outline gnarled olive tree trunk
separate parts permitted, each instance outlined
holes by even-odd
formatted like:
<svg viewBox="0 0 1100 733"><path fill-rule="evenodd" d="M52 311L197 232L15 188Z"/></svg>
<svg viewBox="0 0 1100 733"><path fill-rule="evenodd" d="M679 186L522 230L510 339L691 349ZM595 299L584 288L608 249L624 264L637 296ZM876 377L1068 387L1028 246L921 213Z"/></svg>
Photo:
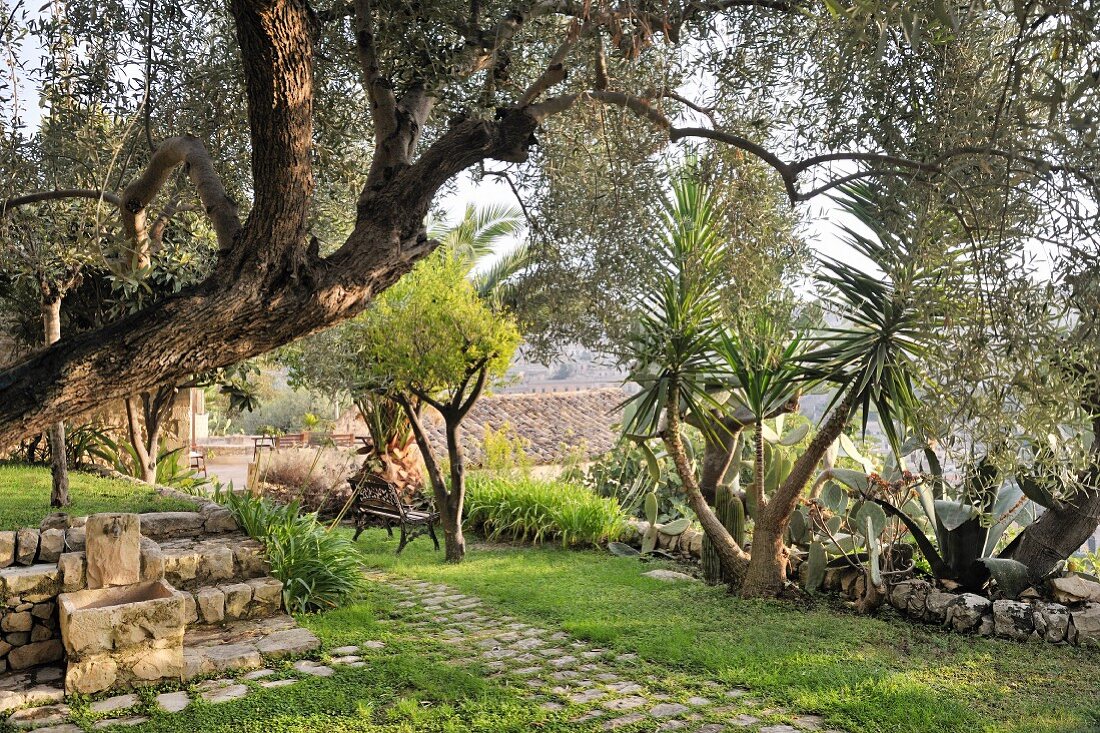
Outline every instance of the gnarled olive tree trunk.
<svg viewBox="0 0 1100 733"><path fill-rule="evenodd" d="M512 163L526 160L541 113L534 103L500 110L495 119L453 118L448 129L421 152L417 142L435 100L420 86L397 98L375 61L368 9L356 8L356 42L360 49L365 83L376 140L372 169L357 201L355 225L346 242L328 257L321 257L309 232L312 190L313 42L317 17L304 0L230 0L246 84L252 156L253 202L248 219L242 224L201 142L187 136L162 140L143 174L118 197L120 218L137 252L147 242L146 209L177 166L185 167L219 238L219 260L205 281L103 328L67 339L0 373L0 445L11 443L64 418L170 383L176 384L193 373L231 365L356 315L378 294L434 249L423 227L438 188L465 169L488 158Z"/></svg>
<svg viewBox="0 0 1100 733"><path fill-rule="evenodd" d="M1081 548L1100 526L1100 440L1094 440L1092 454L1093 464L1081 478L1083 489L1075 496L1064 501L1061 506L1046 510L1040 518L1025 528L1006 550L1003 556L1021 562L1027 566L1036 577L1044 576L1054 570L1057 565ZM1093 421L1093 434L1100 437L1100 417Z"/></svg>

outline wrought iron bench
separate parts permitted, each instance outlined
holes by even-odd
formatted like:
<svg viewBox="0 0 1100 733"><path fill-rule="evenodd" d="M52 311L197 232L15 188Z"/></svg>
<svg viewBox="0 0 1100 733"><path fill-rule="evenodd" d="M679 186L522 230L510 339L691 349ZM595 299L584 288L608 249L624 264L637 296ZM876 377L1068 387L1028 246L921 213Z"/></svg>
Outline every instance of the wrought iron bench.
<svg viewBox="0 0 1100 733"><path fill-rule="evenodd" d="M437 551L441 548L433 526L440 515L436 512L418 510L404 504L391 484L375 476L367 476L358 483L351 510L356 528L353 540L357 540L359 536L370 523L381 524L392 538L394 525L400 527L400 541L395 554L400 554L408 543L421 534L427 533L431 538Z"/></svg>

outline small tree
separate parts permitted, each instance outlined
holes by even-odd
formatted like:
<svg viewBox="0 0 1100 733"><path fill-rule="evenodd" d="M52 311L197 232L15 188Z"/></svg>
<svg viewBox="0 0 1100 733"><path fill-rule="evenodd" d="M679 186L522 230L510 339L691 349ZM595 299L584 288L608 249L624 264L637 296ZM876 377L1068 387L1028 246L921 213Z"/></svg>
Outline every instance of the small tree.
<svg viewBox="0 0 1100 733"><path fill-rule="evenodd" d="M449 256L445 250L427 259L382 296L367 312L365 318L355 322L363 348L359 359L373 366L375 374L384 375L389 394L401 405L411 424L427 470L444 531L447 561L460 562L466 549L461 526L465 485L464 459L461 440L461 423L489 383L502 378L521 337L513 318L489 309L467 278L468 268L460 259ZM445 425L449 470L449 482L430 444L418 404L428 404L439 412Z"/></svg>

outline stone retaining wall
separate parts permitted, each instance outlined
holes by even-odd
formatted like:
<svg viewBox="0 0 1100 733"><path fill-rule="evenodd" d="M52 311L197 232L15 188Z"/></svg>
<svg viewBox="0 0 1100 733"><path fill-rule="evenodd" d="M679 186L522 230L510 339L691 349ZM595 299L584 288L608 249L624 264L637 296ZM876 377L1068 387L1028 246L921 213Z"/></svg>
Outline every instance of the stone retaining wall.
<svg viewBox="0 0 1100 733"><path fill-rule="evenodd" d="M1050 643L1100 647L1100 603L1084 603L1072 608L1062 604L1037 600L1030 601L992 600L972 593L955 594L937 589L930 582L922 580L907 580L894 585L886 596L889 604L910 618L949 627L955 631L1025 641L1037 640Z"/></svg>
<svg viewBox="0 0 1100 733"><path fill-rule="evenodd" d="M244 535L233 536L226 533L239 531L231 513L221 506L188 496L201 506L194 512L158 512L139 515L141 528L140 569L141 581L165 578L185 595L188 608L197 608L197 598L189 590L211 585L224 585L221 619L252 618L270 613L274 598L281 604L281 584L271 578L252 584L270 571L260 544ZM86 589L85 517L66 517L58 514L48 516L39 529L30 528L0 533L0 673L28 668L60 660L64 656L56 599L59 594ZM203 620L219 616L213 610Z"/></svg>

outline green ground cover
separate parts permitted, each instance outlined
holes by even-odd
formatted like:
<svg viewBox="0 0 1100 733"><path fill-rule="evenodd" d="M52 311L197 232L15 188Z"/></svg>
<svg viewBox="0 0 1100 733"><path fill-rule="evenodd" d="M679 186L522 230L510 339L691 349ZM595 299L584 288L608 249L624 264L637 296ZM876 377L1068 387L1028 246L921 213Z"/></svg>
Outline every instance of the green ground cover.
<svg viewBox="0 0 1100 733"><path fill-rule="evenodd" d="M902 732L971 733L1083 733L1100 730L1100 683L1094 675L1100 652L965 637L907 623L887 613L879 618L862 617L822 601L808 609L775 602L743 601L699 584L669 584L643 577L637 560L600 553L541 548L474 545L462 566L446 566L428 542L419 539L398 559L384 533L372 530L360 540L369 563L396 575L445 583L523 621L566 631L610 649L638 653L647 680L660 675L662 685L713 680L725 685L745 685L769 704L781 705L794 713L821 713L832 726L856 733ZM447 649L425 628L398 634L396 599L386 588L375 586L364 600L328 614L299 617L322 638L326 650L371 639L384 639L388 649L361 669L338 668L334 677L308 680L286 689L258 690L242 700L215 705L197 703L179 715L160 714L137 731L259 731L285 733L313 731L460 732L599 730L599 725L581 726L524 701L521 689L487 677L484 668L448 665Z"/></svg>
<svg viewBox="0 0 1100 733"><path fill-rule="evenodd" d="M193 510L193 503L162 496L150 488L125 481L109 479L74 471L70 473L70 496L73 504L64 511L77 516L107 511L137 512ZM38 527L41 521L51 510L49 504L51 478L50 469L36 466L0 465L0 530L11 530L23 527Z"/></svg>
<svg viewBox="0 0 1100 733"><path fill-rule="evenodd" d="M669 685L714 681L724 685L749 687L753 694L794 713L821 713L831 726L856 733L898 732L973 733L1083 733L1100 730L1100 651L965 637L906 622L886 611L878 617L860 616L824 599L807 608L779 602L745 601L697 583L663 583L643 576L640 561L597 551L473 544L463 565L447 565L423 537L395 558L395 541L372 529L359 542L367 564L394 575L440 582L483 599L495 610L544 628L560 629L599 646L640 656L638 675ZM259 689L241 700L215 705L197 702L180 714L158 713L138 731L261 731L265 733L461 731L559 731L584 729L525 700L523 689L489 678L484 668L451 665L447 647L427 628L401 630L396 596L388 588L374 584L364 599L328 614L299 616L301 622L321 636L325 649L381 638L387 647L361 668L339 667L331 678L310 678L287 688ZM44 469L0 466L0 528L36 525L48 510L49 473ZM129 483L73 474L74 511L177 509L185 505ZM78 699L73 707L78 719L87 702Z"/></svg>
<svg viewBox="0 0 1100 733"><path fill-rule="evenodd" d="M571 551L552 548L473 548L462 566L443 565L428 543L416 542L396 559L383 533L370 532L362 538L371 562L396 574L442 582L479 597L518 618L559 627L575 635L618 650L631 651L672 671L704 676L728 684L740 684L795 711L824 714L830 723L852 731L1025 732L1100 732L1100 681L1093 672L1100 664L1100 651L967 637L904 621L887 611L880 617L859 616L823 601L808 609L779 602L741 600L700 584L670 584L642 577L638 561L597 551Z"/></svg>

